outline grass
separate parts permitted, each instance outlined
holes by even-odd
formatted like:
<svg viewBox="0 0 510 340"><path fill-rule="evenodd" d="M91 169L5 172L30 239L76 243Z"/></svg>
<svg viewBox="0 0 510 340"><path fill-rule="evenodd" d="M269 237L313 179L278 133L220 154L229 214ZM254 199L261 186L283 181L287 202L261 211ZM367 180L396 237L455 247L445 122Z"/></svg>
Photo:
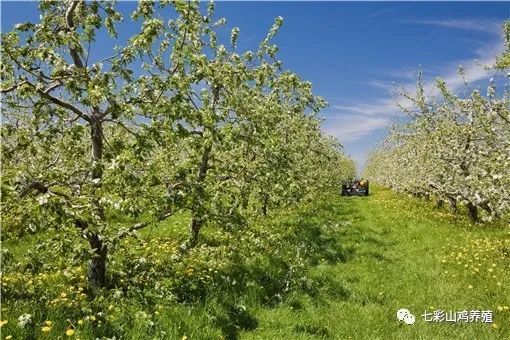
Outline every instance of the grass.
<svg viewBox="0 0 510 340"><path fill-rule="evenodd" d="M504 308L510 306L510 229L496 226L471 225L465 219L454 216L445 211L431 208L429 203L401 196L378 187L370 197L353 197L336 200L334 206L340 219L348 218L352 223L340 232L339 237L346 245L355 248L355 255L350 261L334 264L322 264L310 270L310 275L328 278L335 284L322 292L319 300L300 294L274 309L259 309L256 314L261 325L256 331L243 333L245 339L304 338L318 337L344 339L493 339L510 338L510 311ZM455 324L425 322L421 315L435 310L453 311L474 310L493 310L494 324L479 323ZM416 323L412 327L396 320L396 310L407 307L416 317Z"/></svg>
<svg viewBox="0 0 510 340"><path fill-rule="evenodd" d="M370 197L351 197L329 196L295 209L279 211L271 217L253 221L246 230L224 231L220 228L206 228L201 246L180 257L178 247L186 237L187 215L178 216L140 234L142 241L126 240L110 261L110 287L94 299L89 298L83 275L84 266L66 265L66 259L47 257L40 268L26 265L35 258L25 253L50 235L43 233L4 243L14 258L3 267L1 319L9 321L1 329L1 339L11 335L15 338L74 338L87 339L120 337L128 339L309 339L316 338L339 339L510 339L510 228L499 225L472 225L465 219L434 208L430 203L398 195L382 188L374 188ZM453 324L425 322L421 314L440 309L446 311L493 310L493 323L461 323ZM407 307L416 317L415 325L407 325L396 320L396 310ZM32 314L31 322L24 328L17 327L17 318L24 313ZM41 331L45 320L52 321L51 331L45 334ZM64 334L69 328L76 332L70 337Z"/></svg>

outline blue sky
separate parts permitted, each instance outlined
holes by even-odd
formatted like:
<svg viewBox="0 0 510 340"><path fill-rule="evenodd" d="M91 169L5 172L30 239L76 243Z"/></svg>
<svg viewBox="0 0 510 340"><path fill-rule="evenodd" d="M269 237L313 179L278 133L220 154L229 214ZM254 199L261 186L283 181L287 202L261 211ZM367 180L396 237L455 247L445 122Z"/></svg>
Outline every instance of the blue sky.
<svg viewBox="0 0 510 340"><path fill-rule="evenodd" d="M324 131L340 139L347 153L357 160L361 169L365 156L384 136L388 125L404 116L395 108L396 92L401 84L412 91L414 80L414 73L420 66L427 80L442 77L454 90L463 91L463 81L456 73L458 65L462 64L466 71L466 78L477 86L485 87L487 81L490 77L479 64L489 64L504 47L502 39L501 26L503 21L510 18L510 2L217 2L216 16L227 18L226 37L234 25L241 29L238 46L239 50L256 49L276 16L284 17L284 24L275 41L280 47L280 58L286 67L314 84L314 92L326 98L330 106L322 112ZM16 22L39 21L36 4L27 2L2 2L2 31L9 30ZM105 47L121 43L103 37L98 40L96 50L99 58L109 51ZM121 28L121 36L136 32L139 26L130 22L129 15L125 15L126 21ZM126 14L137 5L133 2L119 2L119 8ZM432 92L432 85L427 85L426 89Z"/></svg>

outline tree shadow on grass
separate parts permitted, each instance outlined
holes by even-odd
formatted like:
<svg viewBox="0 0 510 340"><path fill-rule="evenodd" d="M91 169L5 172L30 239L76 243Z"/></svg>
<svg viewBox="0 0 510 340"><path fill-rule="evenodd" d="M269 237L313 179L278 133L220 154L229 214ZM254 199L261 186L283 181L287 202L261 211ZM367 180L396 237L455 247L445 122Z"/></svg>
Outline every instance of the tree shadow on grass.
<svg viewBox="0 0 510 340"><path fill-rule="evenodd" d="M230 340L235 340L239 339L239 331L251 331L257 328L259 324L258 320L248 312L245 306L237 304L228 303L224 303L222 309L222 314L216 316L216 326L220 328L225 339Z"/></svg>

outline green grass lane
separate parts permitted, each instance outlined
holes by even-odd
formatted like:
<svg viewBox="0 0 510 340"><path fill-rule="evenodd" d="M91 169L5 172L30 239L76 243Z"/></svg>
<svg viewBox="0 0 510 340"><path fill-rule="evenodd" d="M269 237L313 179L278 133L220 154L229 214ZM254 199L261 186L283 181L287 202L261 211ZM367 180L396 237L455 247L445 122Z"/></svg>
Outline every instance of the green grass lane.
<svg viewBox="0 0 510 340"><path fill-rule="evenodd" d="M87 288L84 264L76 265L58 251L52 252L51 230L6 241L1 245L12 254L4 266L2 276L1 339L10 336L14 339L67 338L66 331L72 328L74 338L91 339L295 339L510 339L510 227L502 225L471 225L465 218L434 208L432 203L397 194L376 186L369 197L345 197L335 194L293 208L274 211L270 216L253 219L244 229L224 230L216 226L204 229L200 246L181 255L180 246L185 240L189 216L182 214L140 232L140 239L126 238L109 260L110 286L94 299ZM494 323L436 323L423 321L422 313L435 311L492 310ZM414 326L397 321L396 311L401 308L408 308L417 317ZM23 327L18 326L19 316L32 314L30 323ZM50 249L36 247L43 241L48 242ZM51 329L44 331L46 320L51 321Z"/></svg>
<svg viewBox="0 0 510 340"><path fill-rule="evenodd" d="M245 339L307 338L368 339L510 339L510 235L508 227L471 225L462 218L456 217L447 212L431 208L431 203L400 196L383 188L376 188L370 197L339 197L330 204L338 223L342 223L338 236L345 246L353 250L353 255L346 261L332 264L322 263L310 271L311 277L326 279L331 284L323 286L319 295L314 297L297 293L280 306L272 309L261 308L255 313L261 324L256 331L242 333ZM422 313L435 311L492 310L494 323L445 323L425 322ZM407 307L416 317L416 324L408 325L396 320L396 310Z"/></svg>

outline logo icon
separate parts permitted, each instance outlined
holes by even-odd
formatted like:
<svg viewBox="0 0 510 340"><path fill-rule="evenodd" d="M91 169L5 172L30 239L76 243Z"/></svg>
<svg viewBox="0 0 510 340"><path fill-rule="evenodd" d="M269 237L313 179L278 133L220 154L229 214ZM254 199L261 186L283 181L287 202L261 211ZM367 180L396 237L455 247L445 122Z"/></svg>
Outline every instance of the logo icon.
<svg viewBox="0 0 510 340"><path fill-rule="evenodd" d="M416 319L415 320L415 316L408 310L404 308L397 310L397 318L399 321L403 321L405 324L410 325L414 324Z"/></svg>

